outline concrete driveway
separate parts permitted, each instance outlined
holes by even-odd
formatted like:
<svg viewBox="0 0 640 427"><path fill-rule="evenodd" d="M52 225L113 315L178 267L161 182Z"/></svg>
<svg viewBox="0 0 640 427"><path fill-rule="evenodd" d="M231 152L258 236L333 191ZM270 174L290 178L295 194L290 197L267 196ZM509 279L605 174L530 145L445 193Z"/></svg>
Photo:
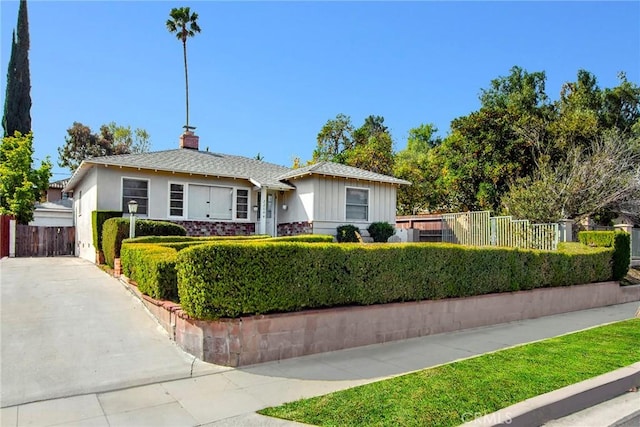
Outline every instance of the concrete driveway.
<svg viewBox="0 0 640 427"><path fill-rule="evenodd" d="M201 362L178 348L145 310L139 301L118 281L87 261L71 257L52 258L7 258L0 260L1 318L1 373L0 406L3 407L60 397L99 392L223 371L229 369Z"/></svg>

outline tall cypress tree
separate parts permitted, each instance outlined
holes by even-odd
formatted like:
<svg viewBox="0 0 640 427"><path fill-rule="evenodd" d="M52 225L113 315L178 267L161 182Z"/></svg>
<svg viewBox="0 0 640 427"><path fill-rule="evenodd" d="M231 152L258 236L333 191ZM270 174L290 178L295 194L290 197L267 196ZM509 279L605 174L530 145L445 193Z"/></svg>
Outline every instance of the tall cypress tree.
<svg viewBox="0 0 640 427"><path fill-rule="evenodd" d="M13 136L16 130L25 135L31 131L31 120L30 111L32 103L30 93L30 73L28 53L30 43L26 0L21 0L18 13L17 31L13 33L10 59L7 74L7 86L2 124L5 136Z"/></svg>

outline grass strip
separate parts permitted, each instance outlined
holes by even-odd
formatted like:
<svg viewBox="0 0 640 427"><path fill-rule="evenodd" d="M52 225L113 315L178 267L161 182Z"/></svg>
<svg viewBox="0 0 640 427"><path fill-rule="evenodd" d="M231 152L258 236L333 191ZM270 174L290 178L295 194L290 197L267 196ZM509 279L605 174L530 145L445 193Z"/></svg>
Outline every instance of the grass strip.
<svg viewBox="0 0 640 427"><path fill-rule="evenodd" d="M464 360L321 396L261 410L261 414L315 425L330 426L456 426L470 420L469 414L488 414L522 401L632 364L640 360L640 319L632 319L534 343L524 345Z"/></svg>

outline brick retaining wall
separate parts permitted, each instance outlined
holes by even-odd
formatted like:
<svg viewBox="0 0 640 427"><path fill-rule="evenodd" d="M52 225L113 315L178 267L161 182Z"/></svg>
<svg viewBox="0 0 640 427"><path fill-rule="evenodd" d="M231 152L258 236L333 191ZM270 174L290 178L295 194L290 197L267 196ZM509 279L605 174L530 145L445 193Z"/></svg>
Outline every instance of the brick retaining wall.
<svg viewBox="0 0 640 427"><path fill-rule="evenodd" d="M303 234L313 234L313 223L304 221L302 222L298 222L278 224L277 229L277 236L293 236Z"/></svg>
<svg viewBox="0 0 640 427"><path fill-rule="evenodd" d="M616 281L566 287L544 288L526 291L430 301L412 302L335 308L288 313L252 316L214 321L191 320L178 304L155 300L138 292L135 286L129 285L180 347L196 357L207 362L234 367L342 349L508 322L635 301L640 301L640 285L622 287Z"/></svg>
<svg viewBox="0 0 640 427"><path fill-rule="evenodd" d="M187 236L224 236L247 235L251 235L255 234L255 223L222 222L208 221L188 221L172 220L173 223L183 226L187 231Z"/></svg>

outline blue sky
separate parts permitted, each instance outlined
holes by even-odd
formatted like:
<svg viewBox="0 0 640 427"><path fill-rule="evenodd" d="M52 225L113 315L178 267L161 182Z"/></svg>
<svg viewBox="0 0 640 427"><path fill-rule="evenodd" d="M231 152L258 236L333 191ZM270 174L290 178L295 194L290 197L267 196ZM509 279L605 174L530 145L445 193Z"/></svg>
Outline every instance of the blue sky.
<svg viewBox="0 0 640 427"><path fill-rule="evenodd" d="M57 166L57 147L63 145L67 130L76 120L98 131L100 125L112 121L149 131L153 150L175 149L185 121L184 78L181 43L164 28L171 7L188 6L198 13L202 32L188 42L190 98L190 122L197 127L201 149L253 157L260 152L268 162L290 166L294 157L309 159L316 144L316 135L325 122L339 113L347 114L358 127L369 114L382 115L394 138L396 151L405 147L408 130L423 123L435 123L443 137L448 133L451 120L479 108L479 91L516 64L530 71L546 71L548 96L557 99L562 83L575 80L578 69L585 69L595 74L601 87L617 86L617 73L624 70L634 83L640 83L640 2L298 2L30 1L28 5L31 37L32 121L37 159L50 156L55 165L53 179L61 179L70 172ZM1 95L4 102L11 33L17 22L18 1L1 0Z"/></svg>

